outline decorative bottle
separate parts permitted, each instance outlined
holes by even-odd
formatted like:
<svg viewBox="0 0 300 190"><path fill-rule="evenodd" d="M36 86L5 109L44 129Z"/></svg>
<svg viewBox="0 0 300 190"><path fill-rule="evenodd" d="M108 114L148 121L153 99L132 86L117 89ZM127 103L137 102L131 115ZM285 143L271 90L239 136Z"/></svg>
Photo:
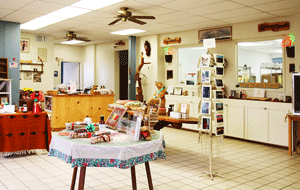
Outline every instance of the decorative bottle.
<svg viewBox="0 0 300 190"><path fill-rule="evenodd" d="M104 132L105 130L105 124L104 117L102 114L100 117L99 128L99 132Z"/></svg>

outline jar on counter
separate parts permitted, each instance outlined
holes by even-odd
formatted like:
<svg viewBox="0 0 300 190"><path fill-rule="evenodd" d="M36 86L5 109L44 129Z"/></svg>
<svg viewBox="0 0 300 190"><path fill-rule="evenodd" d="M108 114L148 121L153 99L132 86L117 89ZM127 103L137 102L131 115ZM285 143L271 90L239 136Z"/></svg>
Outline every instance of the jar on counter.
<svg viewBox="0 0 300 190"><path fill-rule="evenodd" d="M27 104L23 104L23 113L27 113Z"/></svg>

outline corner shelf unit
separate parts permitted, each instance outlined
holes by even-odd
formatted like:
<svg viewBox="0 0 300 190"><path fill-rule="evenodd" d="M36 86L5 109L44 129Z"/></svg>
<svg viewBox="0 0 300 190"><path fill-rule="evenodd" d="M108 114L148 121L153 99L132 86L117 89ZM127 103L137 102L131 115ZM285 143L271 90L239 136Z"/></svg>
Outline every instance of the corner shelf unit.
<svg viewBox="0 0 300 190"><path fill-rule="evenodd" d="M27 72L38 73L42 74L43 72L43 68L44 64L42 63L20 63L21 68L20 66L20 72ZM38 66L40 66L40 69L42 69L38 71L28 70L24 70L22 69L22 65Z"/></svg>

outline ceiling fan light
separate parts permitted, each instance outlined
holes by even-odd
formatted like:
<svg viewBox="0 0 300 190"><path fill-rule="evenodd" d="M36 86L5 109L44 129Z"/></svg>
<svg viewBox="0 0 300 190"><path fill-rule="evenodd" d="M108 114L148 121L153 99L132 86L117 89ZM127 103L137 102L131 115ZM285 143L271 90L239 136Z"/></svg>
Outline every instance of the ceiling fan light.
<svg viewBox="0 0 300 190"><path fill-rule="evenodd" d="M74 40L69 40L61 42L63 44L77 44L85 42L86 41L78 40L72 39Z"/></svg>
<svg viewBox="0 0 300 190"><path fill-rule="evenodd" d="M124 17L122 17L122 21L125 22L127 19Z"/></svg>

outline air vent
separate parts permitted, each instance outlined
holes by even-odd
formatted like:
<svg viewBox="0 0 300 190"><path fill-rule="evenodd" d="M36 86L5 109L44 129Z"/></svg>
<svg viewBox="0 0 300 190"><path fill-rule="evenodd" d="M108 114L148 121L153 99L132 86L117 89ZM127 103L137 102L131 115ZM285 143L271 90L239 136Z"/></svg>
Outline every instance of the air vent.
<svg viewBox="0 0 300 190"><path fill-rule="evenodd" d="M40 42L48 42L49 41L49 37L48 36L40 35L35 35L35 41Z"/></svg>

